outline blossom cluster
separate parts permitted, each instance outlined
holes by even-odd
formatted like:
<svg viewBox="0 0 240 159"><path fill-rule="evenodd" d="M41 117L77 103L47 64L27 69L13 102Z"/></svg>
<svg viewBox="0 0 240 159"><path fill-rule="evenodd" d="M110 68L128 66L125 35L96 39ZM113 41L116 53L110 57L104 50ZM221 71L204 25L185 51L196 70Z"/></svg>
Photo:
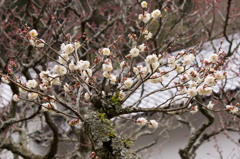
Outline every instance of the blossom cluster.
<svg viewBox="0 0 240 159"><path fill-rule="evenodd" d="M29 41L31 45L39 48L44 47L44 45L45 41L42 39L37 39L38 34L36 30L34 29L29 32L29 37L30 35Z"/></svg>
<svg viewBox="0 0 240 159"><path fill-rule="evenodd" d="M139 14L138 18L140 19L138 20L142 20L144 23L148 23L151 19L151 18L156 19L162 16L161 11L158 9L157 9L153 11L152 12L151 14L146 11L145 10L144 14ZM141 2L141 5L143 9L146 9L147 7L147 3L148 2L145 1Z"/></svg>
<svg viewBox="0 0 240 159"><path fill-rule="evenodd" d="M7 84L9 83L8 77L5 75L1 77L1 81Z"/></svg>
<svg viewBox="0 0 240 159"><path fill-rule="evenodd" d="M230 113L235 114L239 111L238 107L230 105L227 105L226 108Z"/></svg>
<svg viewBox="0 0 240 159"><path fill-rule="evenodd" d="M47 102L49 103L44 103L43 102L42 107L44 111L53 111L57 109L57 106L55 102Z"/></svg>
<svg viewBox="0 0 240 159"><path fill-rule="evenodd" d="M211 95L213 88L218 82L223 80L227 77L226 72L223 71L221 66L223 57L221 53L214 53L199 63L196 59L196 50L192 49L181 51L176 54L167 55L167 53L158 51L150 52L149 39L153 38L153 34L147 28L151 21L158 20L162 15L161 11L157 9L151 12L147 10L148 5L146 1L141 2L143 13L138 15L138 19L143 26L139 28L140 32L139 38L134 34L129 34L130 40L134 41L138 39L143 39L140 43L140 41L128 49L125 61L114 58L114 47L112 47L116 42L99 49L96 53L98 62L94 64L87 60L82 60L78 57L80 48L85 46L78 41L71 41L71 37L67 42L61 44L59 51L53 50L58 56L56 62L57 64L51 69L41 71L38 78L27 81L19 90L23 94L28 93L28 100L35 100L40 96L36 90L46 91L54 86L61 86L66 93L73 93L75 88L71 86L75 81L75 86L83 88L83 92L81 94L85 102L90 100L93 93L101 94L105 96L113 95L119 93L120 100L123 100L127 93L132 94L131 90L136 90L143 82L150 82L154 84L160 83L165 90L168 90L168 87L175 85L176 91L176 95L182 95L189 99L191 99L198 95ZM33 29L28 34L30 44L35 47L40 47L49 46L43 40L37 38L38 32ZM43 111L52 111L57 110L57 104L53 101L48 101L42 104ZM109 89L103 91L100 87L98 81L104 81ZM234 114L238 111L237 107L228 106L227 109L229 112ZM145 118L139 118L137 121L138 125L144 125L148 123ZM156 128L159 124L154 120L150 120L149 125L152 128ZM196 113L199 107L195 106L193 107L188 107L191 113ZM6 83L9 83L8 76L2 76L1 80ZM13 99L16 103L21 99L19 95L14 95ZM210 102L207 106L208 109L213 109L214 105ZM71 78L74 82L66 82L64 77ZM141 58L144 61L140 64L134 62ZM197 62L202 67L194 67ZM98 71L97 68L102 71L100 74L94 73ZM170 74L174 74L174 78L169 78ZM108 92L108 90L112 90L111 94ZM94 74L99 76L95 78ZM119 75L116 74L120 71Z"/></svg>
<svg viewBox="0 0 240 159"><path fill-rule="evenodd" d="M137 125L141 126L145 126L147 123L149 126L149 128L157 128L158 126L158 122L154 121L156 120L151 120L148 122L145 118L141 117L137 119Z"/></svg>
<svg viewBox="0 0 240 159"><path fill-rule="evenodd" d="M109 79L109 80L111 84L115 84L115 83L117 79L117 77L112 73L111 73L113 69L112 63L110 59L106 59L103 65L102 64L103 76L108 79ZM103 50L106 49L105 47Z"/></svg>
<svg viewBox="0 0 240 159"><path fill-rule="evenodd" d="M141 65L132 68L133 73L137 76L139 80L145 80L155 84L158 83L163 83L171 71L175 70L180 80L177 84L181 85L179 89L180 94L186 94L190 97L193 97L197 95L210 95L212 92L212 86L216 85L218 80L224 80L227 74L219 70L215 70L216 63L219 59L219 55L215 53L210 55L209 58L204 60L202 69L197 71L191 66L195 60L195 55L186 51L181 51L175 56L170 56L166 59L164 54L149 54L145 60L145 66ZM55 65L53 69L54 73L50 73L50 71L42 71L39 75L41 79L41 83L39 85L40 90L44 91L50 88L54 85L61 85L61 81L60 78L70 72L74 72L79 73L81 77L85 82L89 82L89 79L93 77L93 72L90 66L90 61L76 60L75 58L71 58L82 45L76 41L73 43L61 44L59 58L59 65ZM107 57L104 61L102 65L103 77L107 78L111 84L118 84L117 76L113 72L113 66L111 58L108 58L112 54L109 47L99 49L100 55ZM129 55L131 58L135 58L145 51L147 47L143 42L141 45L133 48L129 51ZM121 80L123 87L119 87L127 90L134 86L134 78L130 77L123 77ZM149 15L145 12L142 19L144 22L151 17L155 19L161 14L156 10ZM36 88L39 83L34 80L29 80L26 84L26 88L32 89ZM37 93L30 92L27 97L32 101L38 97ZM70 92L71 88L66 82L63 86L65 92ZM36 30L32 30L28 33L31 37L36 38L37 34ZM127 62L123 61L120 64L120 68L123 69L128 66ZM84 97L87 102L90 98L91 94L85 92ZM150 35L146 28L141 32L145 35ZM8 82L6 77L2 76L2 81ZM142 6L144 8L148 6L143 1ZM167 66L173 70L167 71ZM25 91L20 88L20 92L24 93ZM121 95L123 98L124 94L121 89ZM15 99L17 101L16 96Z"/></svg>
<svg viewBox="0 0 240 159"><path fill-rule="evenodd" d="M79 124L80 125L82 123L81 120L77 119L73 119L71 121L70 119L69 125L71 126L75 126L73 125Z"/></svg>

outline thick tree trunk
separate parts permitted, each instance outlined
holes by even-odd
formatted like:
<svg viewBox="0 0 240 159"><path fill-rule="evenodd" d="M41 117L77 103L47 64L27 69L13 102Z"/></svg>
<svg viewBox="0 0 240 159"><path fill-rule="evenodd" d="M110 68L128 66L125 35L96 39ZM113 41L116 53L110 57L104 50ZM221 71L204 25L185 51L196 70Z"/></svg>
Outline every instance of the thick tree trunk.
<svg viewBox="0 0 240 159"><path fill-rule="evenodd" d="M129 148L127 146L123 138L115 133L108 119L105 119L104 114L97 114L93 112L86 115L85 114L86 121L84 122L84 126L85 132L88 136L93 144L94 150L99 159L140 159L140 157L134 152Z"/></svg>

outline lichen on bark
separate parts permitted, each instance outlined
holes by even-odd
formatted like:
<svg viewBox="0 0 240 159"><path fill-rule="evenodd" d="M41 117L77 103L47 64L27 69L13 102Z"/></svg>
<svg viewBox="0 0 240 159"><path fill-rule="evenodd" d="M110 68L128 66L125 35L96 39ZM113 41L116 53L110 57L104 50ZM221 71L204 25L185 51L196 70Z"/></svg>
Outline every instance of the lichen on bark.
<svg viewBox="0 0 240 159"><path fill-rule="evenodd" d="M92 112L86 115L85 116L85 120L86 119L83 126L85 130L85 132L89 137L93 145L93 147L94 151L99 158L110 159L140 159L140 157L132 150L126 146L123 137L117 135L111 125L108 119L103 118L103 115L95 113L96 112Z"/></svg>

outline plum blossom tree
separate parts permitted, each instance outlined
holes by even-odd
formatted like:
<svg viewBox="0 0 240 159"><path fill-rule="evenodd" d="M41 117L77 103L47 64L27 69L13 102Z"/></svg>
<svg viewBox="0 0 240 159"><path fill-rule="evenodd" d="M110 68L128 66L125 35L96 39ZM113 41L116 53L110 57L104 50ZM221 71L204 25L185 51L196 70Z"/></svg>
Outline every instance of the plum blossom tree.
<svg viewBox="0 0 240 159"><path fill-rule="evenodd" d="M1 82L9 85L13 94L12 100L1 109L1 123L0 127L1 139L0 148L5 149L12 152L16 158L20 156L24 158L87 158L118 158L135 159L140 158L138 152L151 147L157 143L158 138L166 132L180 127L170 123L176 118L179 124L184 124L189 127L190 135L187 145L179 149L179 155L183 158L195 158L196 150L207 140L222 132L233 131L239 131L236 125L232 120L221 121L221 127L214 130L209 134L204 131L214 123L216 113L219 117L239 118L238 105L235 98L230 97L224 87L228 81L228 74L225 69L234 59L228 59L237 53L240 43L234 44L234 36L227 35L236 33L234 23L228 24L240 14L231 6L233 2L228 0L225 18L218 8L219 1L206 0L202 3L195 0L190 9L188 1L167 0L145 1L110 1L104 0L68 1L62 0L57 2L49 0L41 1L28 0L26 3L1 1L0 5L2 9L1 15L3 20L1 26L1 54ZM139 106L141 102L157 92L167 92L172 91L172 96L156 105ZM142 136L151 135L163 127L164 129L157 136L154 142L143 146L136 150L131 150L131 143ZM195 128L190 121L181 114L196 114L199 110L206 119L199 127ZM31 139L42 144L48 142L48 148L45 154L40 155L28 149ZM159 84L157 90L151 90L147 93L141 93L141 97L135 101L129 102L137 90L149 83L153 85ZM198 54L206 41L210 41L214 52L202 58ZM222 40L217 48L213 42L221 33L229 44L227 53L222 48ZM61 143L70 143L75 147L62 155L57 152ZM39 124L40 128L29 129L33 119ZM21 141L13 141L12 132L20 135ZM225 24L215 32L214 27L219 24L222 19ZM207 104L202 100L207 96L214 98ZM145 113L156 113L155 117L147 117ZM219 92L214 91L213 87L219 87ZM217 19L217 11L221 16L221 20ZM129 123L131 128L125 128ZM194 44L196 47L187 47ZM122 135L126 131L128 135Z"/></svg>

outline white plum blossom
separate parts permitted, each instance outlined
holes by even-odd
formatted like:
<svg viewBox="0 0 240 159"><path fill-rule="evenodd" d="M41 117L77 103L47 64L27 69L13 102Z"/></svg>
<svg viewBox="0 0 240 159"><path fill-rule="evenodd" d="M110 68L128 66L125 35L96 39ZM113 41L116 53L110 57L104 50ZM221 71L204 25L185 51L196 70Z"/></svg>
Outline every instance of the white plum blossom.
<svg viewBox="0 0 240 159"><path fill-rule="evenodd" d="M143 37L148 40L152 38L152 33L150 31L148 34Z"/></svg>
<svg viewBox="0 0 240 159"><path fill-rule="evenodd" d="M147 4L148 5L146 1L142 1L141 4L142 9L143 8L147 8Z"/></svg>
<svg viewBox="0 0 240 159"><path fill-rule="evenodd" d="M148 23L150 21L151 17L151 15L149 13L145 12L143 16L143 21L144 23Z"/></svg>
<svg viewBox="0 0 240 159"><path fill-rule="evenodd" d="M84 95L85 100L87 100L87 102L90 98L89 92L88 94L87 91Z"/></svg>
<svg viewBox="0 0 240 159"><path fill-rule="evenodd" d="M165 77L162 76L158 77L152 78L151 77L150 82L155 84L163 82L164 78Z"/></svg>
<svg viewBox="0 0 240 159"><path fill-rule="evenodd" d="M26 82L26 87L31 88L36 88L38 84L38 82L37 81L33 79L34 80L28 80L27 84Z"/></svg>
<svg viewBox="0 0 240 159"><path fill-rule="evenodd" d="M215 75L215 79L218 80L224 80L225 78L225 77L222 71L218 71L213 75Z"/></svg>
<svg viewBox="0 0 240 159"><path fill-rule="evenodd" d="M207 106L208 109L212 110L214 106L214 103L213 105L211 100Z"/></svg>
<svg viewBox="0 0 240 159"><path fill-rule="evenodd" d="M115 75L111 73L111 75L110 73L108 79L113 83L111 84L115 83L116 79L116 76Z"/></svg>
<svg viewBox="0 0 240 159"><path fill-rule="evenodd" d="M33 38L31 38L30 40L29 38L30 45L35 46L35 42Z"/></svg>
<svg viewBox="0 0 240 159"><path fill-rule="evenodd" d="M165 68L163 72L165 77L169 77L169 73L166 68Z"/></svg>
<svg viewBox="0 0 240 159"><path fill-rule="evenodd" d="M53 111L57 109L57 107L56 103L52 102L48 103L43 103L42 105L43 111Z"/></svg>
<svg viewBox="0 0 240 159"><path fill-rule="evenodd" d="M144 29L142 34L147 35L149 33L147 29Z"/></svg>
<svg viewBox="0 0 240 159"><path fill-rule="evenodd" d="M133 71L136 75L139 74L140 70L142 66L137 66L139 67L133 67ZM140 68L140 69L139 70L139 68Z"/></svg>
<svg viewBox="0 0 240 159"><path fill-rule="evenodd" d="M137 76L140 80L142 76L142 78L146 76L144 75L146 75L148 71L146 67L141 67L137 66L139 67L135 67L134 66L133 71L136 75L139 74L139 75Z"/></svg>
<svg viewBox="0 0 240 159"><path fill-rule="evenodd" d="M39 48L44 47L44 45L45 41L42 39L36 40L34 41L31 39L30 43L32 43L30 44Z"/></svg>
<svg viewBox="0 0 240 159"><path fill-rule="evenodd" d="M87 82L89 82L89 78L88 77L84 80Z"/></svg>
<svg viewBox="0 0 240 159"><path fill-rule="evenodd" d="M115 75L111 74L109 77L110 82L111 84L115 84L116 80L117 79Z"/></svg>
<svg viewBox="0 0 240 159"><path fill-rule="evenodd" d="M183 50L181 50L178 54L181 56L180 59L184 59L186 56L185 51Z"/></svg>
<svg viewBox="0 0 240 159"><path fill-rule="evenodd" d="M119 93L119 97L122 98L124 97L125 93L121 90Z"/></svg>
<svg viewBox="0 0 240 159"><path fill-rule="evenodd" d="M73 119L69 121L69 125L71 126L80 125L83 123L78 119Z"/></svg>
<svg viewBox="0 0 240 159"><path fill-rule="evenodd" d="M67 69L63 66L59 65L55 65L53 69L57 74L61 76L66 74L67 73Z"/></svg>
<svg viewBox="0 0 240 159"><path fill-rule="evenodd" d="M191 69L187 70L186 74L189 78L190 79L193 81L197 81L199 79L199 75L197 71L196 72L193 68L189 68Z"/></svg>
<svg viewBox="0 0 240 159"><path fill-rule="evenodd" d="M44 47L44 43L37 43L36 46L37 47L39 48Z"/></svg>
<svg viewBox="0 0 240 159"><path fill-rule="evenodd" d="M140 65L136 67L133 67L133 71L135 74L139 74L140 72L143 67L144 66Z"/></svg>
<svg viewBox="0 0 240 159"><path fill-rule="evenodd" d="M186 56L183 61L184 66L185 65L187 65L191 64L191 62L188 56Z"/></svg>
<svg viewBox="0 0 240 159"><path fill-rule="evenodd" d="M187 91L186 87L183 87L180 92L180 94L184 94L188 92Z"/></svg>
<svg viewBox="0 0 240 159"><path fill-rule="evenodd" d="M173 69L177 68L179 66L176 61L167 65Z"/></svg>
<svg viewBox="0 0 240 159"><path fill-rule="evenodd" d="M137 119L137 125L142 126L146 125L147 124L147 120L145 118L141 117Z"/></svg>
<svg viewBox="0 0 240 159"><path fill-rule="evenodd" d="M105 78L109 78L110 76L111 75L107 72L105 71L104 70L103 75Z"/></svg>
<svg viewBox="0 0 240 159"><path fill-rule="evenodd" d="M50 97L51 98L47 97L46 96L45 100L55 103L56 101L56 99L54 95L49 95Z"/></svg>
<svg viewBox="0 0 240 159"><path fill-rule="evenodd" d="M28 96L29 100L33 100L37 98L39 96L37 95L39 94L35 93L32 92L28 94Z"/></svg>
<svg viewBox="0 0 240 159"><path fill-rule="evenodd" d="M176 72L179 74L183 72L184 71L184 67L180 66L178 68L177 66Z"/></svg>
<svg viewBox="0 0 240 159"><path fill-rule="evenodd" d="M133 85L133 80L129 78L126 80L125 79L124 86L127 90L128 89Z"/></svg>
<svg viewBox="0 0 240 159"><path fill-rule="evenodd" d="M142 43L142 44L138 46L138 47L140 51L140 52L144 52L144 51L146 47L144 43Z"/></svg>
<svg viewBox="0 0 240 159"><path fill-rule="evenodd" d="M66 54L70 54L74 51L74 47L73 44L68 44L64 46L63 50Z"/></svg>
<svg viewBox="0 0 240 159"><path fill-rule="evenodd" d="M103 55L109 56L110 54L110 49L108 48L103 48L102 51Z"/></svg>
<svg viewBox="0 0 240 159"><path fill-rule="evenodd" d="M60 47L61 51L64 51L64 49L66 45L63 43L62 43Z"/></svg>
<svg viewBox="0 0 240 159"><path fill-rule="evenodd" d="M92 69L87 69L83 72L84 76L88 77L92 77Z"/></svg>
<svg viewBox="0 0 240 159"><path fill-rule="evenodd" d="M70 88L68 84L66 82L64 85L64 91L66 92L70 92L70 89L68 88Z"/></svg>
<svg viewBox="0 0 240 159"><path fill-rule="evenodd" d="M51 81L53 85L61 85L60 79L56 76L58 76L58 74L54 74L52 75L51 76Z"/></svg>
<svg viewBox="0 0 240 159"><path fill-rule="evenodd" d="M210 87L206 87L204 90L204 95L211 95L212 91L212 88Z"/></svg>
<svg viewBox="0 0 240 159"><path fill-rule="evenodd" d="M218 56L217 54L211 54L209 58L209 61L213 62L217 62L219 57Z"/></svg>
<svg viewBox="0 0 240 159"><path fill-rule="evenodd" d="M198 84L197 82L193 82L190 84L190 88L196 87Z"/></svg>
<svg viewBox="0 0 240 159"><path fill-rule="evenodd" d="M140 14L139 13L138 18L140 21L143 20L143 14Z"/></svg>
<svg viewBox="0 0 240 159"><path fill-rule="evenodd" d="M146 77L145 76L147 73L148 72L147 67L143 67L140 69L140 73L142 77Z"/></svg>
<svg viewBox="0 0 240 159"><path fill-rule="evenodd" d="M38 34L36 30L34 29L32 29L29 33L30 36L32 37L36 37Z"/></svg>
<svg viewBox="0 0 240 159"><path fill-rule="evenodd" d="M155 72L158 68L160 64L158 62L156 63L150 64L152 65L147 64L148 72L153 73L151 72Z"/></svg>
<svg viewBox="0 0 240 159"><path fill-rule="evenodd" d="M47 85L43 84L41 84L39 85L40 89L40 90L45 91L43 90L47 90Z"/></svg>
<svg viewBox="0 0 240 159"><path fill-rule="evenodd" d="M238 107L234 107L232 111L231 109L231 113L236 114L237 114L238 110L239 111Z"/></svg>
<svg viewBox="0 0 240 159"><path fill-rule="evenodd" d="M189 88L187 92L187 94L191 97L193 97L197 95L197 91L196 87L192 87L194 88Z"/></svg>
<svg viewBox="0 0 240 159"><path fill-rule="evenodd" d="M146 57L146 61L149 65L154 63L158 62L158 59L156 55L154 53L153 55L149 55Z"/></svg>
<svg viewBox="0 0 240 159"><path fill-rule="evenodd" d="M191 107L191 109L190 113L195 114L197 111L198 113L198 106L193 106L195 107Z"/></svg>
<svg viewBox="0 0 240 159"><path fill-rule="evenodd" d="M151 65L154 73L156 70L157 70L160 64L157 62L152 64ZM150 72L151 72L151 71L150 70Z"/></svg>
<svg viewBox="0 0 240 159"><path fill-rule="evenodd" d="M90 66L90 65L89 61L85 61L81 60L77 62L77 68L81 70L85 70L89 68Z"/></svg>
<svg viewBox="0 0 240 159"><path fill-rule="evenodd" d="M132 48L130 51L130 55L133 57L137 57L139 54L139 48L138 50L135 46L135 48Z"/></svg>
<svg viewBox="0 0 240 159"><path fill-rule="evenodd" d="M168 63L170 63L170 64L175 62L175 57L174 56L170 56L168 59Z"/></svg>
<svg viewBox="0 0 240 159"><path fill-rule="evenodd" d="M18 95L16 94L14 94L13 99L13 101L18 102L20 99Z"/></svg>
<svg viewBox="0 0 240 159"><path fill-rule="evenodd" d="M77 69L77 68L73 61L71 61L69 65L69 69L72 71Z"/></svg>
<svg viewBox="0 0 240 159"><path fill-rule="evenodd" d="M205 93L203 86L199 86L197 89L198 94L200 95L204 95Z"/></svg>
<svg viewBox="0 0 240 159"><path fill-rule="evenodd" d="M20 87L19 86L19 91L24 94L26 93L26 91Z"/></svg>
<svg viewBox="0 0 240 159"><path fill-rule="evenodd" d="M113 70L113 68L111 63L107 64L103 64L102 67L104 72L109 72Z"/></svg>
<svg viewBox="0 0 240 159"><path fill-rule="evenodd" d="M192 54L188 55L188 56L191 62L193 62L195 60L195 56Z"/></svg>
<svg viewBox="0 0 240 159"><path fill-rule="evenodd" d="M197 83L201 83L202 81L202 80L199 76L199 80L198 78Z"/></svg>
<svg viewBox="0 0 240 159"><path fill-rule="evenodd" d="M184 58L183 63L184 65L188 65L192 63L195 59L195 56L192 54L188 55L187 54Z"/></svg>
<svg viewBox="0 0 240 159"><path fill-rule="evenodd" d="M77 49L81 47L81 46L80 42L76 41L78 42L74 42L74 46L76 50Z"/></svg>
<svg viewBox="0 0 240 159"><path fill-rule="evenodd" d="M123 61L120 63L120 68L122 69L125 65L126 67L126 63L127 62Z"/></svg>
<svg viewBox="0 0 240 159"><path fill-rule="evenodd" d="M163 61L162 55L160 53L158 56L158 62L161 64Z"/></svg>
<svg viewBox="0 0 240 159"><path fill-rule="evenodd" d="M68 54L59 54L62 56L59 56L59 62L62 64L66 64L69 59Z"/></svg>
<svg viewBox="0 0 240 159"><path fill-rule="evenodd" d="M227 105L226 108L229 112L233 114L237 114L238 110L239 111L238 107L229 105Z"/></svg>
<svg viewBox="0 0 240 159"><path fill-rule="evenodd" d="M41 71L40 75L39 73L41 79L48 80L49 80L49 78L50 72L48 71Z"/></svg>
<svg viewBox="0 0 240 159"><path fill-rule="evenodd" d="M7 76L2 76L1 81L7 84L9 83Z"/></svg>
<svg viewBox="0 0 240 159"><path fill-rule="evenodd" d="M48 88L52 87L52 81L48 80L44 80L43 78L42 83Z"/></svg>
<svg viewBox="0 0 240 159"><path fill-rule="evenodd" d="M205 84L209 86L212 86L216 84L215 82L215 78L211 75L209 75L205 78L204 83Z"/></svg>
<svg viewBox="0 0 240 159"><path fill-rule="evenodd" d="M157 18L162 16L161 13L162 12L158 9L154 10L151 14L151 15L154 19L158 19Z"/></svg>
<svg viewBox="0 0 240 159"><path fill-rule="evenodd" d="M149 128L157 128L158 126L158 122L157 122L154 120L150 120L149 124Z"/></svg>

